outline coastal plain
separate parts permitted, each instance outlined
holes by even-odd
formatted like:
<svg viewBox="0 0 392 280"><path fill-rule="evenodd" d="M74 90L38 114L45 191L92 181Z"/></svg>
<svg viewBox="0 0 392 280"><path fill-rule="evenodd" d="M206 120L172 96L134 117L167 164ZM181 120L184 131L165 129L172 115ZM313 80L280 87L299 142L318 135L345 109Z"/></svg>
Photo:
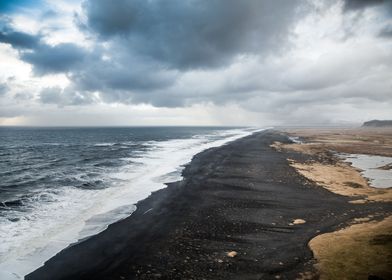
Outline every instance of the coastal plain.
<svg viewBox="0 0 392 280"><path fill-rule="evenodd" d="M349 161L342 159L341 155L361 154L370 157L384 156L389 162L385 165L381 165L374 168L383 171L385 178L385 172L391 172L392 152L392 127L363 127L362 128L328 129L311 128L291 129L285 129L284 133L294 138L295 143L286 144L275 142L272 146L279 150L289 150L304 154L311 155L312 159L300 162L288 158L290 165L294 167L298 173L334 193L351 198L350 203L365 204L381 201L392 203L392 180L388 179L387 184L388 188L377 188L377 180L374 187L370 185L370 179L363 176L364 171L351 165ZM390 214L385 216L383 220L376 220L373 214L366 217L354 219L351 225L337 231L320 235L312 239L309 244L318 262L316 266L321 274L321 279L392 279L392 218Z"/></svg>

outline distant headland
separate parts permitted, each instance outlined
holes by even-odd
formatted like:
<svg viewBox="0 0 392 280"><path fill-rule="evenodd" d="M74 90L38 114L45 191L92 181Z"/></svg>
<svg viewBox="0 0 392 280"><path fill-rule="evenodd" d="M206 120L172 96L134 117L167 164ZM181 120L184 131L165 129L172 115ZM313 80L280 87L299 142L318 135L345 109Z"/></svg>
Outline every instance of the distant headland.
<svg viewBox="0 0 392 280"><path fill-rule="evenodd" d="M392 127L392 120L372 120L363 123L362 127Z"/></svg>

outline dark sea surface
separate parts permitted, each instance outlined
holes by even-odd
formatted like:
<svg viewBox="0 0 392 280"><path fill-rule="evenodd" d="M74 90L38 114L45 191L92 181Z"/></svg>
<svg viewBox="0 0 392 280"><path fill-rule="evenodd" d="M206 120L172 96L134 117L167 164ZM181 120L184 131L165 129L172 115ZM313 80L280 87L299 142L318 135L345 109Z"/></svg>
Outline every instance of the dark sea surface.
<svg viewBox="0 0 392 280"><path fill-rule="evenodd" d="M110 224L131 214L135 209L136 202L147 197L153 191L165 187L163 183L180 180L183 166L191 160L192 156L204 150L250 134L257 129L245 128L207 127L128 127L106 128L42 128L2 127L0 133L0 279L17 279L41 265L47 259L71 243L102 231Z"/></svg>

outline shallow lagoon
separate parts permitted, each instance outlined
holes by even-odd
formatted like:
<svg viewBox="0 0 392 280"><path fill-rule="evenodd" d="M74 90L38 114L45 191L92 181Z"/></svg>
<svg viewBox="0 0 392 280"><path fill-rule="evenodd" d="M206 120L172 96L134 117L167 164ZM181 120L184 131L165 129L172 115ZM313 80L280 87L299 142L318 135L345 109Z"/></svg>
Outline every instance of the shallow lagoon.
<svg viewBox="0 0 392 280"><path fill-rule="evenodd" d="M369 179L369 183L371 187L380 188L388 188L392 187L392 169L383 169L380 167L384 167L387 165L392 163L392 158L390 157L372 155L358 154L344 154L342 156L345 162L350 162L353 167L360 169L362 174L365 178Z"/></svg>

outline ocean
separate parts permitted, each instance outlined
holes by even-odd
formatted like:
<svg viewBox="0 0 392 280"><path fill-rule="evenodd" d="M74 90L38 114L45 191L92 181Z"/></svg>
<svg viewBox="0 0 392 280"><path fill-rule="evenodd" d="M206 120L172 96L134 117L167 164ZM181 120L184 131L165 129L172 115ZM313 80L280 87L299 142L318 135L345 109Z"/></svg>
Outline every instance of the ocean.
<svg viewBox="0 0 392 280"><path fill-rule="evenodd" d="M194 155L206 149L219 146L261 129L249 128L206 127L123 127L91 128L44 128L22 127L0 127L0 279L22 279L24 275L36 269L52 256L71 244L103 231L110 224L129 216L136 208L136 202L145 198L152 192L165 187L165 183L181 180L181 172L185 164L189 163Z"/></svg>

